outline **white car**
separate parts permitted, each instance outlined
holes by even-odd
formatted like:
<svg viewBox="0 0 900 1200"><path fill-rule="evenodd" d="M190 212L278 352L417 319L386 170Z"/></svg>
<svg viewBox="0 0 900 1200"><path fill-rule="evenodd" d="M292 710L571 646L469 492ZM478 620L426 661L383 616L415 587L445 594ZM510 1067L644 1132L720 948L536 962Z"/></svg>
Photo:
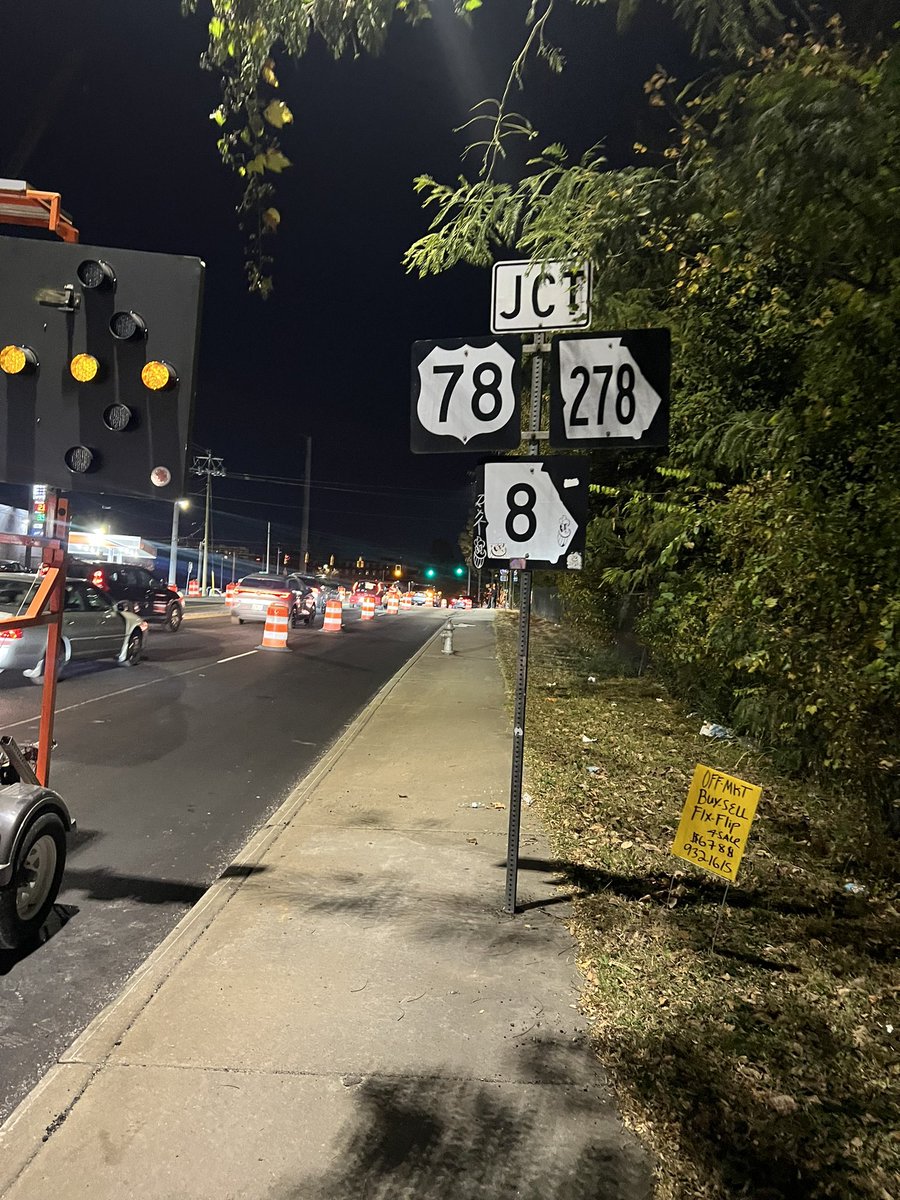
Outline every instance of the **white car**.
<svg viewBox="0 0 900 1200"><path fill-rule="evenodd" d="M72 579L66 583L61 627L62 643L58 659L58 678L71 661L112 658L122 665L136 665L143 656L149 624L130 611L123 611L103 592L84 581ZM35 683L42 683L47 639L47 627L25 627L0 630L0 670L18 670ZM40 583L40 576L24 574L1 574L0 579L0 619L24 615Z"/></svg>

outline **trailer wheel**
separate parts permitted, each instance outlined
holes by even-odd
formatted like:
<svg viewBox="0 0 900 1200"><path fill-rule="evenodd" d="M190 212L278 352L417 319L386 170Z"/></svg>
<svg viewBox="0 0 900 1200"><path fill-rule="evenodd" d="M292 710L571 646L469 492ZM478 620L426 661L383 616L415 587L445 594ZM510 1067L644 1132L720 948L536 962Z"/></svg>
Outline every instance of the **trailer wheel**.
<svg viewBox="0 0 900 1200"><path fill-rule="evenodd" d="M66 854L66 832L62 819L55 812L47 812L38 817L27 829L17 850L10 884L0 890L0 948L15 950L35 940L57 897L65 866Z"/></svg>

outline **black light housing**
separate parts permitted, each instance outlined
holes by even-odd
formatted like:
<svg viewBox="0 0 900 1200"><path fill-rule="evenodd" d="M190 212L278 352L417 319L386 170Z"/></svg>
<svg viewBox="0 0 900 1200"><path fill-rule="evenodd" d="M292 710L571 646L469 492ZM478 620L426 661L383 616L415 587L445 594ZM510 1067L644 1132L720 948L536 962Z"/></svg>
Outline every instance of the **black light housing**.
<svg viewBox="0 0 900 1200"><path fill-rule="evenodd" d="M116 283L116 277L112 268L106 261L88 259L81 262L76 270L77 277L83 288L90 290L113 290Z"/></svg>
<svg viewBox="0 0 900 1200"><path fill-rule="evenodd" d="M69 448L64 455L64 460L68 469L77 474L83 474L89 472L94 462L94 454L88 447L81 445L76 445Z"/></svg>
<svg viewBox="0 0 900 1200"><path fill-rule="evenodd" d="M121 310L114 313L109 322L109 330L118 341L136 341L145 338L147 333L147 327L142 317L134 311Z"/></svg>
<svg viewBox="0 0 900 1200"><path fill-rule="evenodd" d="M124 430L128 427L132 420L133 415L131 409L125 405L117 403L106 408L103 414L103 421L107 428L115 432L120 432Z"/></svg>

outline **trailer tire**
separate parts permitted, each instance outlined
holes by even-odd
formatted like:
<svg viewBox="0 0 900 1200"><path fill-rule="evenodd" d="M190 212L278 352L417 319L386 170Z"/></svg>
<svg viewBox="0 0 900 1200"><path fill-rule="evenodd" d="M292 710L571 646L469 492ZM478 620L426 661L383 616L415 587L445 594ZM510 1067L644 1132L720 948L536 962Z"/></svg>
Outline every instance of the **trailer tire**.
<svg viewBox="0 0 900 1200"><path fill-rule="evenodd" d="M66 858L66 831L62 818L55 812L43 812L27 827L16 851L11 882L0 890L0 949L15 950L34 942L56 899L64 871Z"/></svg>

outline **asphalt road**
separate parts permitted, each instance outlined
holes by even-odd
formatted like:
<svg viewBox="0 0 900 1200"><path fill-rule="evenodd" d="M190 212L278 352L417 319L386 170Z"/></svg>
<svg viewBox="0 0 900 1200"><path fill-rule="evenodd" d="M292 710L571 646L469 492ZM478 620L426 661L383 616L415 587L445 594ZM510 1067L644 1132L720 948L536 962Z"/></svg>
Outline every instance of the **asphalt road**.
<svg viewBox="0 0 900 1200"><path fill-rule="evenodd" d="M205 890L363 706L441 624L440 611L424 610L377 618L363 627L355 612L346 612L343 633L324 634L319 627L291 632L291 653L257 652L262 625L232 626L226 616L190 618L175 635L152 629L146 661L133 668L92 664L77 665L59 687L51 783L65 798L79 825L58 904L45 929L48 940L25 955L0 951L0 1122ZM19 675L0 674L0 729L25 742L36 737L40 690Z"/></svg>

